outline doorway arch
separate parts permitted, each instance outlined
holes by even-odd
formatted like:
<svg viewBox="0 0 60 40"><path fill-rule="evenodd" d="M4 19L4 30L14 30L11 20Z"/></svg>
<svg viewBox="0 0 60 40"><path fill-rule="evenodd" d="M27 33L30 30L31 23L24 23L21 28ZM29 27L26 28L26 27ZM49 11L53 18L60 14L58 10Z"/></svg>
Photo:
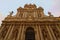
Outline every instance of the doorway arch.
<svg viewBox="0 0 60 40"><path fill-rule="evenodd" d="M25 40L35 40L35 33L33 28L32 27L28 27L26 30L25 35Z"/></svg>

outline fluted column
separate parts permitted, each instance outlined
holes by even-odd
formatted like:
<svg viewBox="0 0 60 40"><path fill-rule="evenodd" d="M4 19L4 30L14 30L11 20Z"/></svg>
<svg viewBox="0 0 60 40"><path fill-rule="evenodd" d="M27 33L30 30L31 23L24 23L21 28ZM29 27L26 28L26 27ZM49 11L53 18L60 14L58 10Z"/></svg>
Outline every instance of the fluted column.
<svg viewBox="0 0 60 40"><path fill-rule="evenodd" d="M13 28L14 30L14 24L11 29L8 37L7 40L8 40L12 39L10 37L12 34Z"/></svg>
<svg viewBox="0 0 60 40"><path fill-rule="evenodd" d="M11 24L6 35L4 39L5 40L7 40L7 38L9 34L12 27Z"/></svg>
<svg viewBox="0 0 60 40"><path fill-rule="evenodd" d="M44 40L42 33L41 26L39 26L40 35L39 35L41 38L41 40Z"/></svg>
<svg viewBox="0 0 60 40"><path fill-rule="evenodd" d="M53 38L48 27L50 27L46 25L47 30L51 39L52 40L53 40Z"/></svg>
<svg viewBox="0 0 60 40"><path fill-rule="evenodd" d="M21 38L21 34L22 28L21 29L22 26L20 24L19 32L17 38L17 40L19 40Z"/></svg>
<svg viewBox="0 0 60 40"><path fill-rule="evenodd" d="M54 39L55 40L57 40L52 29L50 25L49 24L49 28Z"/></svg>

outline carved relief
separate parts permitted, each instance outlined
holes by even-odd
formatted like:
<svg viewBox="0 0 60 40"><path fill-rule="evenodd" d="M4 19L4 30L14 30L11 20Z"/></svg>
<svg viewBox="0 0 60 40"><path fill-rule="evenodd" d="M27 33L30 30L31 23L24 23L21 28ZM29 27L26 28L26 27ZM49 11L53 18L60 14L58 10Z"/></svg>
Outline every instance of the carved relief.
<svg viewBox="0 0 60 40"><path fill-rule="evenodd" d="M1 37L4 38L7 33L7 32L9 28L8 26L5 26L2 31L1 33Z"/></svg>
<svg viewBox="0 0 60 40"><path fill-rule="evenodd" d="M13 30L10 38L11 38L11 40L15 39L16 40L18 35L19 26L17 25L16 25Z"/></svg>
<svg viewBox="0 0 60 40"><path fill-rule="evenodd" d="M43 26L41 26L43 36L44 40L50 40L50 38L47 30L45 25Z"/></svg>
<svg viewBox="0 0 60 40"><path fill-rule="evenodd" d="M18 30L17 29L13 31L12 38L15 38L16 39L18 34Z"/></svg>
<svg viewBox="0 0 60 40"><path fill-rule="evenodd" d="M53 31L55 36L56 36L57 39L60 38L60 34L55 25L54 25L51 27Z"/></svg>

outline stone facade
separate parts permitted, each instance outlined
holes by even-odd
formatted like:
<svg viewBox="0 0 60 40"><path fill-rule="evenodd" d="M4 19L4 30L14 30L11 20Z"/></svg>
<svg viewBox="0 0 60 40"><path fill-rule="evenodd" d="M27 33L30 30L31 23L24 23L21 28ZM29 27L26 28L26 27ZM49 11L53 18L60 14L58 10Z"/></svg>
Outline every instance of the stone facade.
<svg viewBox="0 0 60 40"><path fill-rule="evenodd" d="M13 16L12 17L13 13L13 10L10 14L10 15L7 16L2 22L0 32L0 40L60 40L60 17L55 17L50 13L52 12L48 12L49 16L46 16L44 13L44 9L41 7L36 8L38 7L34 4L27 4L23 7L25 8L19 7L17 10L17 14Z"/></svg>

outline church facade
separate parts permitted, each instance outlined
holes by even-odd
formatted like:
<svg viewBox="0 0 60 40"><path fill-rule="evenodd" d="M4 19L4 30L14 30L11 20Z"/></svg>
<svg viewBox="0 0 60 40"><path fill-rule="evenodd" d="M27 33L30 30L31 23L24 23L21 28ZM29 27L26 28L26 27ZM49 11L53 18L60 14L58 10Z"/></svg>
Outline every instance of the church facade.
<svg viewBox="0 0 60 40"><path fill-rule="evenodd" d="M12 16L13 12L13 10L10 14L10 15L7 16L2 22L0 30L0 40L60 40L60 17L55 17L49 12L48 11L49 16L45 15L44 13L44 9L41 7L36 8L38 7L34 4L25 4L24 8L20 7L17 9L17 11L16 15Z"/></svg>

